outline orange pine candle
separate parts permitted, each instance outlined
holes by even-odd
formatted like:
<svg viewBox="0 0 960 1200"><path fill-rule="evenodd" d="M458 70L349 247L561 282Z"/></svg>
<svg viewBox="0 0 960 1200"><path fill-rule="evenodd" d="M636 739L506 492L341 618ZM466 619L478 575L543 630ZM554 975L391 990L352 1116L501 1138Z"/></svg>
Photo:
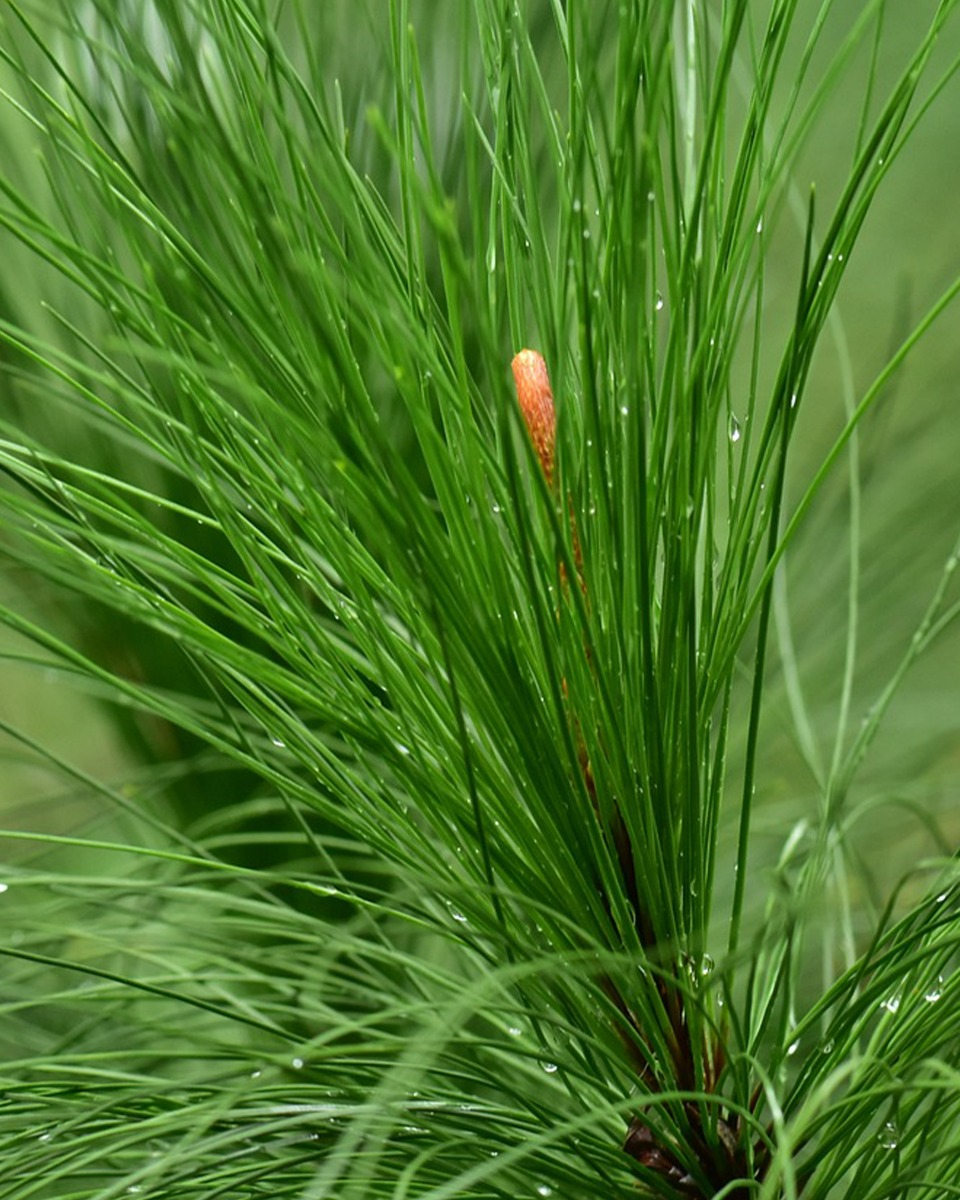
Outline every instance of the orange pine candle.
<svg viewBox="0 0 960 1200"><path fill-rule="evenodd" d="M556 427L555 405L545 359L535 350L523 349L513 358L512 367L520 407L530 437L539 459L548 484L552 486Z"/></svg>

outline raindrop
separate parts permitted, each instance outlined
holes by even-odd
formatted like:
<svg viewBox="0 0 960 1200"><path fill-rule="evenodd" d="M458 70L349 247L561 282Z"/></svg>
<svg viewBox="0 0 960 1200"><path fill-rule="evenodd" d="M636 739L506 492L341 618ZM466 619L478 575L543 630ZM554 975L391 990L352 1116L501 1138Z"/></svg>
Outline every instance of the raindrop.
<svg viewBox="0 0 960 1200"><path fill-rule="evenodd" d="M512 1026L507 1029L508 1035L512 1037L520 1037L522 1034L522 1028L518 1026Z"/></svg>
<svg viewBox="0 0 960 1200"><path fill-rule="evenodd" d="M713 972L715 965L713 958L708 954L704 954L701 960L700 971L701 976L706 977L710 975Z"/></svg>
<svg viewBox="0 0 960 1200"><path fill-rule="evenodd" d="M467 923L467 917L462 913L456 910L451 909L451 915L455 921L463 923Z"/></svg>
<svg viewBox="0 0 960 1200"><path fill-rule="evenodd" d="M299 1070L303 1068L304 1064L304 1060L299 1057L294 1057L291 1061L291 1065L295 1070Z"/></svg>
<svg viewBox="0 0 960 1200"><path fill-rule="evenodd" d="M537 1194L542 1197L549 1197L552 1193L552 1188L546 1184L539 1184L536 1189Z"/></svg>
<svg viewBox="0 0 960 1200"><path fill-rule="evenodd" d="M794 1056L798 1051L800 1044L800 1040L798 1037L787 1047L787 1056Z"/></svg>
<svg viewBox="0 0 960 1200"><path fill-rule="evenodd" d="M9 886L5 883L0 883L0 894L1 894L7 891Z"/></svg>
<svg viewBox="0 0 960 1200"><path fill-rule="evenodd" d="M742 428L738 418L731 413L729 425L729 435L731 442L736 443L740 441L742 436Z"/></svg>
<svg viewBox="0 0 960 1200"><path fill-rule="evenodd" d="M948 892L943 892L936 897L936 903L941 904L947 900L948 896Z"/></svg>
<svg viewBox="0 0 960 1200"><path fill-rule="evenodd" d="M930 1003L935 1003L941 999L943 992L943 975L938 975L936 983L925 993L924 999Z"/></svg>
<svg viewBox="0 0 960 1200"><path fill-rule="evenodd" d="M495 503L492 506L492 510L494 514L501 514L501 508L499 504Z"/></svg>
<svg viewBox="0 0 960 1200"><path fill-rule="evenodd" d="M828 1055L832 1053L834 1049L834 1043L832 1039L830 1039L824 1044L822 1048L822 1052L824 1055Z"/></svg>
<svg viewBox="0 0 960 1200"><path fill-rule="evenodd" d="M274 736L271 736L270 740L275 747L280 748L286 748L285 742L279 738Z"/></svg>
<svg viewBox="0 0 960 1200"><path fill-rule="evenodd" d="M250 1079L259 1079L262 1075L262 1069L256 1069L251 1072Z"/></svg>
<svg viewBox="0 0 960 1200"><path fill-rule="evenodd" d="M880 1146L884 1149L893 1150L898 1147L899 1139L899 1132L895 1123L891 1121L887 1121L877 1136Z"/></svg>
<svg viewBox="0 0 960 1200"><path fill-rule="evenodd" d="M897 992L883 1001L880 1006L890 1013L896 1013L900 1007L901 999L901 994Z"/></svg>
<svg viewBox="0 0 960 1200"><path fill-rule="evenodd" d="M629 413L629 407L625 405L620 407L620 412L622 416L627 416Z"/></svg>
<svg viewBox="0 0 960 1200"><path fill-rule="evenodd" d="M661 293L658 291L656 295L655 306L655 311L660 312L664 307L664 299Z"/></svg>
<svg viewBox="0 0 960 1200"><path fill-rule="evenodd" d="M544 1072L548 1074L553 1074L557 1072L558 1068L557 1064L549 1061L540 1061L539 1065Z"/></svg>
<svg viewBox="0 0 960 1200"><path fill-rule="evenodd" d="M763 217L761 216L758 221L756 227L756 231L759 235L763 230Z"/></svg>

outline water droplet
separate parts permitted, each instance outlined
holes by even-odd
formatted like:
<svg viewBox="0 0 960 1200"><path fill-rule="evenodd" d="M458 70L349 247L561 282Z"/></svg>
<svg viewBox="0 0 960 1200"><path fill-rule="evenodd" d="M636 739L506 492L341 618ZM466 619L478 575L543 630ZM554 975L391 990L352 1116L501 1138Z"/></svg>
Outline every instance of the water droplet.
<svg viewBox="0 0 960 1200"><path fill-rule="evenodd" d="M285 742L279 738L274 736L271 736L270 740L275 747L280 748L286 748Z"/></svg>
<svg viewBox="0 0 960 1200"><path fill-rule="evenodd" d="M896 1013L900 1007L901 999L901 993L897 992L883 1001L880 1006L890 1013Z"/></svg>
<svg viewBox="0 0 960 1200"><path fill-rule="evenodd" d="M832 1039L830 1039L824 1044L822 1048L822 1052L824 1055L828 1055L832 1053L834 1049L834 1043Z"/></svg>
<svg viewBox="0 0 960 1200"><path fill-rule="evenodd" d="M798 1051L800 1044L800 1040L798 1037L787 1047L787 1056L794 1056Z"/></svg>
<svg viewBox="0 0 960 1200"><path fill-rule="evenodd" d="M299 1070L303 1068L304 1064L304 1060L299 1057L294 1057L291 1061L291 1065L295 1070Z"/></svg>
<svg viewBox="0 0 960 1200"><path fill-rule="evenodd" d="M499 504L495 503L492 506L492 512L495 514L501 514L501 508Z"/></svg>
<svg viewBox="0 0 960 1200"><path fill-rule="evenodd" d="M547 1197L552 1195L552 1188L546 1184L541 1184L536 1187L537 1194L542 1197Z"/></svg>
<svg viewBox="0 0 960 1200"><path fill-rule="evenodd" d="M661 293L658 291L656 295L655 306L655 311L659 312L663 310L664 306L664 299Z"/></svg>
<svg viewBox="0 0 960 1200"><path fill-rule="evenodd" d="M882 1149L894 1150L898 1147L899 1139L899 1132L896 1125L893 1121L888 1121L884 1125L878 1135L878 1141Z"/></svg>
<svg viewBox="0 0 960 1200"><path fill-rule="evenodd" d="M467 917L462 913L456 910L451 909L451 916L455 921L463 923L467 923Z"/></svg>
<svg viewBox="0 0 960 1200"><path fill-rule="evenodd" d="M620 407L620 412L622 416L626 416L629 414L629 410L628 406L624 405Z"/></svg>
<svg viewBox="0 0 960 1200"><path fill-rule="evenodd" d="M763 217L761 216L758 221L756 227L756 231L759 235L763 230Z"/></svg>
<svg viewBox="0 0 960 1200"><path fill-rule="evenodd" d="M0 883L0 894L1 894L7 891L9 886L5 883Z"/></svg>
<svg viewBox="0 0 960 1200"><path fill-rule="evenodd" d="M740 441L742 436L742 428L738 419L735 415L731 414L729 424L729 435L731 442L736 443Z"/></svg>
<svg viewBox="0 0 960 1200"><path fill-rule="evenodd" d="M941 904L947 900L948 896L948 892L941 892L936 898L936 903Z"/></svg>
<svg viewBox="0 0 960 1200"><path fill-rule="evenodd" d="M142 1185L133 1184L128 1186L126 1190L127 1194L140 1194L143 1190Z"/></svg>
<svg viewBox="0 0 960 1200"><path fill-rule="evenodd" d="M507 1029L508 1035L512 1037L520 1037L522 1034L522 1028L518 1026L512 1026Z"/></svg>
<svg viewBox="0 0 960 1200"><path fill-rule="evenodd" d="M924 999L930 1003L935 1003L941 999L943 992L943 985L944 981L942 975L938 975L936 983L925 993Z"/></svg>
<svg viewBox="0 0 960 1200"><path fill-rule="evenodd" d="M558 1070L558 1064L548 1061L540 1061L539 1065L544 1072L548 1074L555 1074Z"/></svg>
<svg viewBox="0 0 960 1200"><path fill-rule="evenodd" d="M579 213L582 208L582 203L580 198L575 198L572 205L574 213Z"/></svg>
<svg viewBox="0 0 960 1200"><path fill-rule="evenodd" d="M790 408L793 409L795 408L798 402L798 398L797 393L791 393L790 402Z"/></svg>
<svg viewBox="0 0 960 1200"><path fill-rule="evenodd" d="M262 1075L262 1069L257 1069L252 1071L250 1077L252 1079L259 1079Z"/></svg>

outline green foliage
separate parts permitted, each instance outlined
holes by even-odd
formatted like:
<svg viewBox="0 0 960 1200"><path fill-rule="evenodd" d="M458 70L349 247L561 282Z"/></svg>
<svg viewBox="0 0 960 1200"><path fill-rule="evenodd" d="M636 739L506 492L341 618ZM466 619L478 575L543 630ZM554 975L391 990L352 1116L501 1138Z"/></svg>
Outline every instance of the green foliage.
<svg viewBox="0 0 960 1200"><path fill-rule="evenodd" d="M809 406L816 427L819 353L871 204L955 70L938 49L956 28L952 1L912 17L911 44L887 46L884 4L869 4L844 28L839 4L661 3L388 4L56 0L5 9L1 49L10 108L3 135L39 154L40 171L13 163L0 177L5 252L31 276L31 291L3 284L3 554L15 570L2 619L32 647L17 656L110 707L130 749L123 785L46 756L84 816L11 828L3 1042L0 1197L313 1197L942 1196L960 1187L954 960L960 900L949 854L928 861L878 912L849 899L827 920L818 899L852 880L852 785L906 672L956 617L954 548L912 637L859 729L848 733L857 665L862 423L960 287L953 280L859 392L848 386L842 420L814 458L796 447ZM848 466L850 615L832 755L822 755L791 631L784 566L844 458ZM754 869L771 706L784 696L817 797L763 874ZM526 344L542 348L557 396L556 479L542 475L509 385L508 362ZM848 77L864 85L846 120L851 152L835 194L807 191L805 154ZM9 726L25 753L44 758L38 740Z"/></svg>

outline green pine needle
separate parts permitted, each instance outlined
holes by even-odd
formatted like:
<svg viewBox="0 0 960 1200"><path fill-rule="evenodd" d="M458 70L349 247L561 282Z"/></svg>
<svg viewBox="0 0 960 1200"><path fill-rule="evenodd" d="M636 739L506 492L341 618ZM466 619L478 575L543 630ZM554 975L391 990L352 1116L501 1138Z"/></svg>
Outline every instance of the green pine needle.
<svg viewBox="0 0 960 1200"><path fill-rule="evenodd" d="M40 781L40 800L8 804L0 1198L337 1198L934 1197L960 1190L956 831L940 820L929 766L911 794L861 783L911 679L954 634L957 500L931 483L925 426L899 494L940 495L948 537L920 571L908 529L883 592L871 579L872 473L899 470L898 450L875 439L905 365L936 353L960 283L948 272L884 353L844 315L852 268L872 215L957 81L955 2L920 6L904 28L885 4L693 2L471 4L41 0L7 4L0 27L3 95L0 467L8 662L107 716L123 746L122 765L79 766L56 731L3 718L10 763ZM521 347L544 354L556 403L555 466L544 474L508 376ZM878 871L871 827L904 838L909 815L925 848ZM821 605L841 632L817 632ZM891 638L870 660L881 619ZM881 263L873 287L896 289Z"/></svg>

